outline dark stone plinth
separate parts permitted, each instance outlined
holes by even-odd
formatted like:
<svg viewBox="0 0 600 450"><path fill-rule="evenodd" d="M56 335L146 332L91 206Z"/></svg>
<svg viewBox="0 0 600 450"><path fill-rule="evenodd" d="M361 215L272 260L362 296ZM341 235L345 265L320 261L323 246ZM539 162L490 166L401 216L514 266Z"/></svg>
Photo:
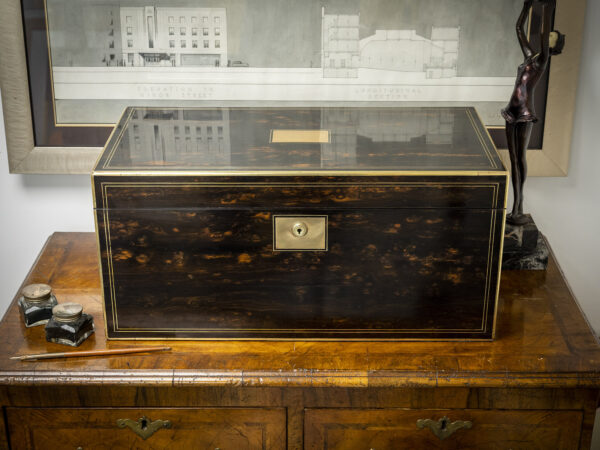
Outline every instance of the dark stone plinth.
<svg viewBox="0 0 600 450"><path fill-rule="evenodd" d="M502 270L546 270L548 259L549 251L544 238L539 232L537 245L533 251L529 252L519 253L515 252L511 253L503 252Z"/></svg>
<svg viewBox="0 0 600 450"><path fill-rule="evenodd" d="M534 250L537 245L539 232L530 214L526 214L528 222L522 225L513 225L506 222L504 242L504 253L521 253Z"/></svg>
<svg viewBox="0 0 600 450"><path fill-rule="evenodd" d="M531 216L527 214L528 222L522 225L512 225L507 223L505 228L504 245L502 267L503 270L545 270L547 266L549 250L543 236L539 231Z"/></svg>

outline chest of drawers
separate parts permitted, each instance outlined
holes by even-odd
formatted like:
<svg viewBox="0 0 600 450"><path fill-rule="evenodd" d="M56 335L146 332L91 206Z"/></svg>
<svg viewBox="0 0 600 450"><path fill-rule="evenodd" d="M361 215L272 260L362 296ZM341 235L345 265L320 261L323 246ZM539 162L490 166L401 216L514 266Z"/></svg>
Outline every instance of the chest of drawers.
<svg viewBox="0 0 600 450"><path fill-rule="evenodd" d="M8 359L17 354L63 351L65 347L45 341L43 327L25 328L14 301L0 323L0 403L5 414L0 422L0 448L27 449L189 448L218 449L300 449L304 448L447 449L589 449L600 385L600 348L552 256L547 271L504 271L498 309L498 336L493 342L317 342L171 341L172 352L111 357L23 362ZM81 350L146 346L163 342L107 341L102 325L102 298L94 233L56 233L51 237L24 283L50 282L59 302L78 301L96 318L97 332L82 344Z"/></svg>

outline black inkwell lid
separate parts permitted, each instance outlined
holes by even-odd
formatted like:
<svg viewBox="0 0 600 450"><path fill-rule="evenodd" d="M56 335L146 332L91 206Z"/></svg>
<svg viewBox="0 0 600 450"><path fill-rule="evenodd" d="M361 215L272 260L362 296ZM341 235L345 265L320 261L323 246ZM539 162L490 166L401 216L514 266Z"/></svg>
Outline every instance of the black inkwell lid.
<svg viewBox="0 0 600 450"><path fill-rule="evenodd" d="M51 286L44 284L31 284L24 287L22 291L22 295L28 302L33 303L41 303L48 300L50 298L52 291Z"/></svg>
<svg viewBox="0 0 600 450"><path fill-rule="evenodd" d="M80 318L83 310L82 305L75 303L69 302L65 303L59 304L53 307L52 311L53 315L53 319L58 322L66 323L73 322Z"/></svg>

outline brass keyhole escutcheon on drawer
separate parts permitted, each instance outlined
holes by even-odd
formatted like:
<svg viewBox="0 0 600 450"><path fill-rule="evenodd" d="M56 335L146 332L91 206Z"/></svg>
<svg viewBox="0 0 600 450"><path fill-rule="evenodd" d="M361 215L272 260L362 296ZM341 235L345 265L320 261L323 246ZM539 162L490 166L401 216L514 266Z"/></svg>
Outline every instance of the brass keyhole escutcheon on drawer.
<svg viewBox="0 0 600 450"><path fill-rule="evenodd" d="M445 416L437 421L429 419L419 419L416 424L419 429L429 428L433 434L441 440L443 440L450 436L455 432L462 429L472 429L472 422L459 420L451 423L450 420L447 416Z"/></svg>
<svg viewBox="0 0 600 450"><path fill-rule="evenodd" d="M327 224L327 216L312 215L300 216L273 215L273 251L326 251L328 247Z"/></svg>
<svg viewBox="0 0 600 450"><path fill-rule="evenodd" d="M145 440L152 436L157 431L164 428L167 429L171 428L172 424L169 420L157 420L153 421L144 415L136 421L129 419L117 419L117 426L120 428L129 428L136 434Z"/></svg>

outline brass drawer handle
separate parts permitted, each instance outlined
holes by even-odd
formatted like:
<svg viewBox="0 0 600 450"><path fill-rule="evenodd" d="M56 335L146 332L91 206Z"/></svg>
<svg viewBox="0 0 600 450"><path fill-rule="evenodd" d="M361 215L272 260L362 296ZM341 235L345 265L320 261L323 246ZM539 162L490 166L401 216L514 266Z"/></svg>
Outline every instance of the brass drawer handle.
<svg viewBox="0 0 600 450"><path fill-rule="evenodd" d="M468 429L472 428L472 422L468 421L460 421L450 422L450 419L446 416L436 421L429 419L419 419L416 424L418 429L428 428L441 440L443 440L450 436L456 431L462 429Z"/></svg>
<svg viewBox="0 0 600 450"><path fill-rule="evenodd" d="M170 429L172 425L169 420L160 420L152 421L144 415L136 421L129 419L119 419L116 421L118 428L123 428L128 427L140 437L145 440L150 437L161 428Z"/></svg>

